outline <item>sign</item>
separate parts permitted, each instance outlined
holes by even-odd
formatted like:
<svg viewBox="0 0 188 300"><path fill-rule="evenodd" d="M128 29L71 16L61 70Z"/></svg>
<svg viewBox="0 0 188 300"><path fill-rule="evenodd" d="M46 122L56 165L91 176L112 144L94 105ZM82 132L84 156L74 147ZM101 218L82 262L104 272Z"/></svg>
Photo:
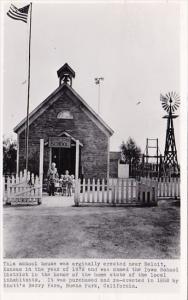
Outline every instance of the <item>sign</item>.
<svg viewBox="0 0 188 300"><path fill-rule="evenodd" d="M70 148L71 146L71 138L69 137L50 137L49 140L49 147L60 148L58 147L66 148Z"/></svg>

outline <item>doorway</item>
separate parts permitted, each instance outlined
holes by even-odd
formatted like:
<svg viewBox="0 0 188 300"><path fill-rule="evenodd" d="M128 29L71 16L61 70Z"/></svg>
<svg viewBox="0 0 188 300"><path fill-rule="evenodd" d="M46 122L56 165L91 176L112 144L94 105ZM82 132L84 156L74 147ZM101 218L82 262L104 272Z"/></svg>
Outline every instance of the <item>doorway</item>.
<svg viewBox="0 0 188 300"><path fill-rule="evenodd" d="M56 163L56 167L59 175L64 174L65 174L65 171L68 170L70 175L75 174L75 165L76 151L76 147L67 148L63 148L62 147L58 148L52 148L52 162L54 162Z"/></svg>

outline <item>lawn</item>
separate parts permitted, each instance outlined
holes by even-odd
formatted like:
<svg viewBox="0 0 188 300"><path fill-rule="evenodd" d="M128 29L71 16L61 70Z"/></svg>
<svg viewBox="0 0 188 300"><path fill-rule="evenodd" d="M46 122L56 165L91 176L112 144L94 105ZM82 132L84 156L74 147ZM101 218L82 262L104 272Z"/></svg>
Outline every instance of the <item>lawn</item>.
<svg viewBox="0 0 188 300"><path fill-rule="evenodd" d="M161 201L160 205L156 207L71 207L46 207L42 205L33 207L4 207L4 257L7 258L126 258L179 258L180 252L179 244L180 240L180 207Z"/></svg>

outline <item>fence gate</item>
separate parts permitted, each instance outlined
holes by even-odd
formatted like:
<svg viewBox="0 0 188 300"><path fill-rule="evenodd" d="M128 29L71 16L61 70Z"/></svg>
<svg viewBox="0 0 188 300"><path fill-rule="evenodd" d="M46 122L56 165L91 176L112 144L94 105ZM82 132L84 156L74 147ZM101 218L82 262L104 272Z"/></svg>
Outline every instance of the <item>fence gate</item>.
<svg viewBox="0 0 188 300"><path fill-rule="evenodd" d="M19 177L18 175L14 176L11 176L3 179L4 181L4 193L3 197L4 201L4 204L19 205L32 205L41 204L42 200L42 184L41 184L38 176L34 176L34 174L30 174L30 172L27 173L27 175L25 171L24 173L20 172Z"/></svg>

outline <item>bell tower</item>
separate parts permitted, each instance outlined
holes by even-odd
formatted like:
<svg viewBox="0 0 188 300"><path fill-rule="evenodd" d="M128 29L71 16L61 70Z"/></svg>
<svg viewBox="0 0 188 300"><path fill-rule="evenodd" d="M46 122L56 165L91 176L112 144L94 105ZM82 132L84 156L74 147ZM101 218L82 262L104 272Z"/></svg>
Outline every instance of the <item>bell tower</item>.
<svg viewBox="0 0 188 300"><path fill-rule="evenodd" d="M57 73L59 80L59 86L63 84L66 84L72 86L72 79L75 78L75 73L73 69L66 63L57 71Z"/></svg>

